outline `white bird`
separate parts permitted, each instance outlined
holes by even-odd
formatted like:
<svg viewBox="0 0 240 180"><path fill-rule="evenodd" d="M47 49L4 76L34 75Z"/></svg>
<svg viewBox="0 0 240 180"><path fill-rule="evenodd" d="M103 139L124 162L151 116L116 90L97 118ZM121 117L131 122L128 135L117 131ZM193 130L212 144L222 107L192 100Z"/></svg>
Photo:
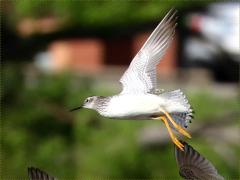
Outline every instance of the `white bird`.
<svg viewBox="0 0 240 180"><path fill-rule="evenodd" d="M171 9L152 33L143 46L132 61L129 67L122 76L120 80L122 84L123 88L121 93L113 96L104 97L102 96L92 96L87 98L84 102L82 106L72 109L71 111L82 108L94 109L101 115L105 117L121 119L141 119L162 120L165 124L172 140L182 151L184 146L172 132L172 128L174 128L179 132L187 137L191 138L190 134L184 130L184 126L186 129L192 118L192 110L184 94L179 90L167 92L159 92L157 85L156 67L165 53L174 35L176 23L176 11Z"/></svg>

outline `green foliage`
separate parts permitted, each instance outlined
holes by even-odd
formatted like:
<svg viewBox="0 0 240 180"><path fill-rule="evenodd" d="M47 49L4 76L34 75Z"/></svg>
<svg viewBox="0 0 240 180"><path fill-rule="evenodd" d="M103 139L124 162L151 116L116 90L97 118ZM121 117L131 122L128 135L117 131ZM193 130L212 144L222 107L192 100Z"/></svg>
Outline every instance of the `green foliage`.
<svg viewBox="0 0 240 180"><path fill-rule="evenodd" d="M49 167L54 173L54 169L66 166L65 170L61 170L62 176L67 173L71 174L74 178L74 162L69 162L73 159L72 154L73 148L72 123L61 121L59 123L58 109L50 108L63 103L62 100L63 95L59 92L68 93L63 89L67 85L62 77L56 79L56 77L48 80L48 84L44 80L43 82L39 81L38 84L31 88L26 86L24 76L21 70L17 70L18 66L10 66L5 68L4 77L4 92L2 98L4 105L3 132L3 149L4 155L3 162L4 166L3 177L7 178L12 176L21 178L26 176L26 168L31 165L37 165L40 167ZM57 88L63 90L58 92ZM52 84L53 90L49 85ZM57 92L59 93L57 95L53 94Z"/></svg>
<svg viewBox="0 0 240 180"><path fill-rule="evenodd" d="M173 7L179 9L190 6L197 6L202 5L208 3L203 1L198 1L193 4L191 1L124 1L77 1L71 0L40 1L25 0L23 1L16 1L13 4L17 19L21 19L23 17L32 17L37 18L47 16L54 16L61 19L61 21L64 21L66 26L81 26L91 28L104 27L125 26L141 24L155 20L162 16L169 10Z"/></svg>
<svg viewBox="0 0 240 180"><path fill-rule="evenodd" d="M212 93L206 92L203 91L196 96L197 95L192 95L191 98L193 109L197 109L197 114L196 112L195 116L196 119L209 120L216 118L216 114L219 117L224 116L227 112L237 112L239 107L238 106L238 102L236 101L228 101L230 100L226 98L226 102L224 97L222 98L220 98ZM227 109L226 111L226 107L228 109L229 107L229 111Z"/></svg>
<svg viewBox="0 0 240 180"><path fill-rule="evenodd" d="M89 110L82 110L81 112L69 113L67 110L80 104L87 96L101 93L97 90L93 91L93 80L86 78L80 78L73 74L43 75L36 72L33 79L29 80L29 75L16 65L4 66L4 91L1 99L4 104L4 112L5 116L2 120L3 128L3 179L18 179L27 177L27 166L35 166L42 169L59 178L74 179L95 177L108 178L106 177L119 178L138 178L179 179L176 163L173 154L173 147L170 141L166 146L153 149L145 149L139 146L138 140L138 136L142 128L149 125L161 126L161 122L147 121L118 121L101 118L97 113ZM201 120L218 117L219 112L224 113L236 110L237 99L223 99L208 93L199 93L191 95L190 100L196 110L197 108L196 117L193 123L204 122ZM226 177L239 177L237 166L229 166L222 157L217 154L205 139L194 137L189 143L198 150L214 164L220 173ZM231 145L231 149L239 155L239 146ZM112 92L106 88L106 92Z"/></svg>
<svg viewBox="0 0 240 180"><path fill-rule="evenodd" d="M53 7L54 7L52 2L50 1L41 1L43 0L38 1L25 0L21 1L16 1L13 3L12 4L15 8L16 13L23 17L26 16L30 17L31 16L37 18L49 15L51 15L50 12L51 12Z"/></svg>

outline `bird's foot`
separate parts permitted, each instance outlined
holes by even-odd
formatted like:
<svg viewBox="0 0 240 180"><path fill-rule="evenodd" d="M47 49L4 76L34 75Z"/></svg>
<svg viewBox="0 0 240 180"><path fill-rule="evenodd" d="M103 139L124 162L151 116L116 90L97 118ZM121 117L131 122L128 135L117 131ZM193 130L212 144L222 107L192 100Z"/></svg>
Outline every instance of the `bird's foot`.
<svg viewBox="0 0 240 180"><path fill-rule="evenodd" d="M160 116L159 118L163 121L166 126L168 131L173 143L181 150L184 151L184 146L176 137L173 133L171 128L170 127L169 123L166 118L165 116Z"/></svg>
<svg viewBox="0 0 240 180"><path fill-rule="evenodd" d="M184 151L184 146L176 137L173 141L174 144L182 151Z"/></svg>
<svg viewBox="0 0 240 180"><path fill-rule="evenodd" d="M175 122L168 112L162 109L162 111L167 118L169 119L172 124L178 131L180 133L185 136L189 138L191 138L191 135L179 125Z"/></svg>

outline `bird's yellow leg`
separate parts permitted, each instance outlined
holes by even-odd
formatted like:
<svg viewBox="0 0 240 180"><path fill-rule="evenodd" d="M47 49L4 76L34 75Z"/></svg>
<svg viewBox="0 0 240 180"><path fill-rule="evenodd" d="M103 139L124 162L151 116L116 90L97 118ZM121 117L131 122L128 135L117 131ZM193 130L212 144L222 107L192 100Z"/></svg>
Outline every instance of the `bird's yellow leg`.
<svg viewBox="0 0 240 180"><path fill-rule="evenodd" d="M169 113L162 109L163 110L161 110L164 114L170 121L173 125L179 132L180 133L189 138L191 138L191 135L186 131L179 125L173 120Z"/></svg>
<svg viewBox="0 0 240 180"><path fill-rule="evenodd" d="M184 151L183 147L185 146L177 139L173 133L167 120L166 117L162 116L159 117L159 118L155 118L155 119L159 119L160 118L162 120L166 126L170 136L173 142L180 150Z"/></svg>

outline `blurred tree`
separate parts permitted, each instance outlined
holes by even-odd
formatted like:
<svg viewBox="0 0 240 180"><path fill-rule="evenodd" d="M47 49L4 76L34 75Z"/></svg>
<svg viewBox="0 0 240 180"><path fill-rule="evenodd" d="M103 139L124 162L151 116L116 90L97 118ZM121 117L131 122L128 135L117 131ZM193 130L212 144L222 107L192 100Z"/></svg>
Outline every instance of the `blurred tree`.
<svg viewBox="0 0 240 180"><path fill-rule="evenodd" d="M163 16L167 11L174 7L175 8L179 9L193 5L191 1L89 1L46 1L39 1L26 0L22 1L16 1L12 4L14 12L17 16L14 16L16 21L18 21L25 17L29 17L38 18L49 16L54 16L61 19L64 23L64 26L81 26L91 28L124 26L141 24L159 19L159 16ZM208 3L204 1L195 1L194 6L202 5Z"/></svg>
<svg viewBox="0 0 240 180"><path fill-rule="evenodd" d="M1 104L4 104L1 110L2 116L1 121L2 129L4 136L1 140L2 163L4 164L1 179L9 179L13 177L17 177L21 179L25 179L27 167L33 165L49 169L53 172L59 172L62 177L70 178L74 179L76 170L76 163L74 160L75 140L73 132L73 125L74 127L73 117L68 111L66 104L73 102L77 104L82 95L89 95L91 88L88 82L84 80L80 83L78 88L74 90L68 87L75 86L69 79L67 73L60 76L48 76L39 74L35 72L31 75L22 69L20 65L10 64L4 66L3 77L4 88L1 93ZM74 98L69 98L69 95L76 97ZM88 93L84 90L88 88Z"/></svg>
<svg viewBox="0 0 240 180"><path fill-rule="evenodd" d="M69 113L68 109L83 102L84 98L94 94L100 94L104 95L113 94L109 87L101 88L94 87L93 79L81 78L72 74L68 74L48 75L39 73L24 67L13 64L8 64L4 66L3 77L3 90L1 98L3 115L1 121L3 138L1 139L2 147L2 169L1 179L26 179L27 174L26 171L28 166L35 166L46 170L58 177L64 179L92 179L89 177L98 177L104 179L111 177L114 178L139 178L176 179L179 177L173 153L172 143L153 148L143 148L139 143L139 133L143 131L143 127L147 127L152 126L159 127L162 123L151 121L128 121L104 120L94 112L89 110L82 110L81 112ZM227 112L239 112L238 99L234 97L228 99L219 96L215 96L215 92L208 94L202 92L189 97L193 106L197 111L193 125L199 127L199 123L204 123L207 125L213 121L217 124L221 125L219 117L225 120L223 115ZM231 178L239 179L239 174L237 161L229 165L229 160L224 158L214 151L214 143L209 144L209 139L198 135L192 139L191 144L212 161L222 175ZM238 157L240 150L238 143L227 143L226 140L220 140L223 147L230 149L231 155L229 157ZM227 119L227 125L231 120L232 126L236 126L238 122L234 120L236 115L233 120ZM225 148L222 152L228 152ZM216 130L220 127L216 125Z"/></svg>

